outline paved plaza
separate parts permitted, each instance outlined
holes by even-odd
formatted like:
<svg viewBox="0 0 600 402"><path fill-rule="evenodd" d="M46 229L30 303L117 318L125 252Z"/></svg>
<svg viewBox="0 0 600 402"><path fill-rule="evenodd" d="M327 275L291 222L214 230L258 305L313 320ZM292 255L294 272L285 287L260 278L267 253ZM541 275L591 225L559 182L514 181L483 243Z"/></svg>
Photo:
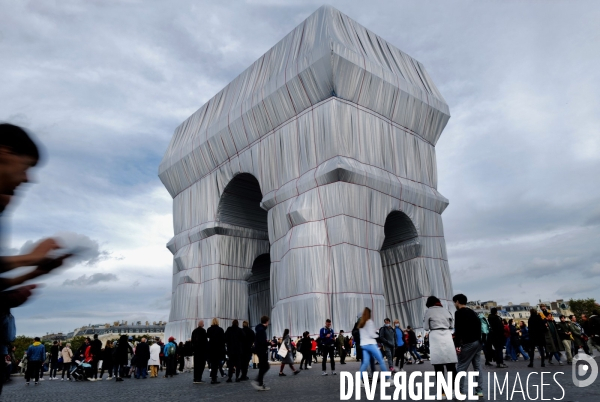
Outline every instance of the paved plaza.
<svg viewBox="0 0 600 402"><path fill-rule="evenodd" d="M338 376L321 376L320 364L313 364L312 369L304 371L294 377L287 366L285 370L287 377L278 377L278 366L272 365L264 381L272 390L264 392L255 391L249 382L227 383L222 378L221 384L212 385L207 382L203 384L192 384L192 373L184 373L168 379L161 378L164 372L159 372L160 377L155 379L127 379L123 382L118 383L114 381L80 382L42 381L39 386L30 385L26 386L23 377L13 376L13 381L5 385L0 401L15 401L42 402L59 401L63 402L89 400L98 401L177 401L200 400L289 401L335 401L340 399L340 371L356 372L360 364L352 360L345 365L336 365ZM532 400L542 400L541 395L535 396L540 389L539 360L534 370L527 368L527 361L509 362L509 369L483 369L485 400L509 400L517 401ZM547 366L543 370L552 374L544 374L544 400L554 400L587 402L598 401L600 393L600 378L587 388L577 388L572 384L570 366ZM495 399L492 392L491 399L487 397L487 376L495 374L504 381L505 374L509 373L508 388L511 393L518 373L524 392L527 387L527 376L534 371L538 372L529 377L529 398L520 393L518 382L511 400L506 388L502 396L497 389ZM434 370L429 361L421 365L405 365L406 372ZM258 370L249 370L249 376L253 379L256 375ZM564 393L554 380L554 376L564 389ZM381 400L377 389L375 400ZM367 400L363 392L361 400ZM354 394L350 400L356 400Z"/></svg>

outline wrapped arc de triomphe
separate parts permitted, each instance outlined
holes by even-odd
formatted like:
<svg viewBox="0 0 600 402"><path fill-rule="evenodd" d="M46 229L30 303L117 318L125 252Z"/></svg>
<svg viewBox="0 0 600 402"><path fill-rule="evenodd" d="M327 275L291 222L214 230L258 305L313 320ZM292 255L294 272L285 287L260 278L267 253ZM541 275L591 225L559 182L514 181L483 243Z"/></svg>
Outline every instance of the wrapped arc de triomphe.
<svg viewBox="0 0 600 402"><path fill-rule="evenodd" d="M350 331L365 306L372 308L375 321L381 323L384 316L400 319L403 326L422 327L426 296L435 295L446 303L453 295L441 215L449 201L437 191L435 145L449 118L449 108L421 64L334 8L324 6L316 11L180 125L173 136L159 168L159 176L174 200L174 236L167 246L174 255L171 312L165 335L182 340L189 338L199 319L219 318L221 326L228 327L233 319L247 319L254 327L263 315L271 316L272 332L280 337L286 327L296 336L307 330L314 335L329 317L335 330Z"/></svg>

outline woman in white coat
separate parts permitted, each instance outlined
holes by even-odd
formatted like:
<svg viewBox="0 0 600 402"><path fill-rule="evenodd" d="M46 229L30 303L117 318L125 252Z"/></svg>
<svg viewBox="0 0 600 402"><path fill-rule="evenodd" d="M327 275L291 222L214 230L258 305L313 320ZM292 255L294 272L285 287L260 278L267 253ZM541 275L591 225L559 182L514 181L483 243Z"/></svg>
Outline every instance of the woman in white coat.
<svg viewBox="0 0 600 402"><path fill-rule="evenodd" d="M158 375L158 370L160 363L160 354L161 348L158 343L154 342L150 347L150 358L148 362L148 366L150 366L150 377L155 379Z"/></svg>
<svg viewBox="0 0 600 402"><path fill-rule="evenodd" d="M440 300L434 296L430 296L427 300L426 305L427 309L424 320L424 329L429 331L430 359L436 373L440 372L444 375L444 366L447 372L453 372L453 380L457 373L456 369L457 355L452 336L452 330L454 327L454 317L447 309L443 307Z"/></svg>

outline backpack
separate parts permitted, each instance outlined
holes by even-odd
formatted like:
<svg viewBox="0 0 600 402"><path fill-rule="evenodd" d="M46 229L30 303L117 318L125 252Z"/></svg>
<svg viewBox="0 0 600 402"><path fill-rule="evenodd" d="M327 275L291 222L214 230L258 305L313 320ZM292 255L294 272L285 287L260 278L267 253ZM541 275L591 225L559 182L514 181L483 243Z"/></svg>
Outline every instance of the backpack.
<svg viewBox="0 0 600 402"><path fill-rule="evenodd" d="M489 323L488 322L486 318L482 316L483 317L479 317L479 319L481 323L481 330L482 334L484 334L488 335L490 331Z"/></svg>
<svg viewBox="0 0 600 402"><path fill-rule="evenodd" d="M171 342L168 346L167 351L169 356L175 355L176 353L176 345L172 343Z"/></svg>

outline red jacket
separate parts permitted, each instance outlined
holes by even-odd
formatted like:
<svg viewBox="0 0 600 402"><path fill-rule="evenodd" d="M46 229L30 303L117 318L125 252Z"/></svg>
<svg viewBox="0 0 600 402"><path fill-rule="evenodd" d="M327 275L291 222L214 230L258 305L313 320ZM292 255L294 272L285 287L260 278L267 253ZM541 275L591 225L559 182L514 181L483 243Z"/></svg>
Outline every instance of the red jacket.
<svg viewBox="0 0 600 402"><path fill-rule="evenodd" d="M86 347L84 355L84 361L85 363L89 363L93 358L93 356L91 352L91 345L90 345Z"/></svg>
<svg viewBox="0 0 600 402"><path fill-rule="evenodd" d="M510 329L508 324L506 325L504 325L504 336L505 338L509 338L510 336Z"/></svg>

